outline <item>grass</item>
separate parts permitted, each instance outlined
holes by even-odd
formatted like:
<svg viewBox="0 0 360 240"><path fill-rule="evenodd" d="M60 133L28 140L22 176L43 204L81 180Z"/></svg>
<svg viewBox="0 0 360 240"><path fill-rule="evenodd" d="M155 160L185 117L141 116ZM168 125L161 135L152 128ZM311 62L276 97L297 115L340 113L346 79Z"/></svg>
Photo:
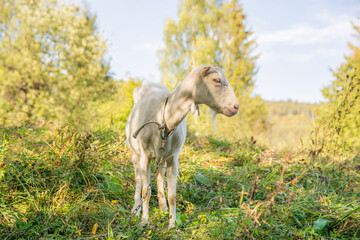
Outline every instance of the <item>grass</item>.
<svg viewBox="0 0 360 240"><path fill-rule="evenodd" d="M294 157L289 154L275 153L265 147L256 145L253 141L231 143L213 138L198 138L190 134L180 157L177 197L177 229L167 229L169 215L159 210L156 195L156 183L150 203L150 225L144 228L139 227L135 219L128 225L127 220L132 206L134 189L133 172L129 149L124 144L124 136L109 129L99 129L87 134L81 135L69 128L49 126L41 129L21 128L0 128L0 239L136 239L327 239L331 238L346 239L360 239L360 177L359 173L360 157L340 162L328 162L324 159L310 159L306 155Z"/></svg>

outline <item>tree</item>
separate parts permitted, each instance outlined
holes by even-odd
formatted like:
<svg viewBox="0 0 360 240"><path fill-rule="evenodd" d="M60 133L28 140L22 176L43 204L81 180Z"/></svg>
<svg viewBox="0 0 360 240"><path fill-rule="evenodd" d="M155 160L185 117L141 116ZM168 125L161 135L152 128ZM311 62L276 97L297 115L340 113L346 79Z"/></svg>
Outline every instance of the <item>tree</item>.
<svg viewBox="0 0 360 240"><path fill-rule="evenodd" d="M320 131L320 136L321 144L318 145L332 151L333 153L337 153L341 150L353 150L360 151L360 141L359 137L360 133L360 59L360 51L359 46L349 43L348 44L352 52L347 56L345 57L345 61L333 74L335 78L332 82L330 86L326 87L322 90L323 95L328 101L323 104L319 112L318 130ZM360 27L353 24L353 26L356 31L357 44L359 44L360 36Z"/></svg>
<svg viewBox="0 0 360 240"><path fill-rule="evenodd" d="M237 93L242 93L246 89L252 90L254 83L253 77L256 73L255 62L258 56L252 56L252 51L256 45L255 41L251 38L252 32L246 29L244 22L246 17L243 13L242 7L234 0L224 4L222 1L186 0L181 2L179 9L179 19L177 23L170 19L168 20L164 31L166 48L160 51L161 62L160 63L160 68L163 78L168 85L175 84L184 77L184 72L195 66L203 64L215 64L222 68L230 83Z"/></svg>
<svg viewBox="0 0 360 240"><path fill-rule="evenodd" d="M118 80L114 86L114 90L116 91L116 96L109 101L105 102L98 107L100 112L102 113L99 119L99 127L106 127L111 126L111 128L120 132L124 133L127 120L131 112L132 108L134 104L133 97L133 92L135 88L141 86L142 80L138 78L129 77L129 78L125 80Z"/></svg>
<svg viewBox="0 0 360 240"><path fill-rule="evenodd" d="M14 0L12 1L1 1L0 6L0 117L4 124L25 123L35 123L39 120L64 121L79 126L87 125L97 113L90 108L97 102L109 95L111 82L108 75L109 65L104 60L106 46L94 24L96 17L91 15L85 10L73 4L67 4L59 0Z"/></svg>
<svg viewBox="0 0 360 240"><path fill-rule="evenodd" d="M162 74L162 78L168 87L172 88L178 84L186 75L192 67L204 64L211 65L215 64L222 68L226 77L232 86L239 99L241 109L237 123L243 127L264 130L266 119L265 108L259 97L253 98L249 97L252 92L254 84L254 77L257 71L255 63L257 56L253 56L253 51L256 46L256 42L252 38L252 32L246 28L245 21L246 17L241 6L237 0L226 1L204 0L185 0L180 2L178 13L179 18L177 22L171 19L167 21L164 31L165 43L165 48L160 51L160 69ZM226 122L231 120L220 119Z"/></svg>

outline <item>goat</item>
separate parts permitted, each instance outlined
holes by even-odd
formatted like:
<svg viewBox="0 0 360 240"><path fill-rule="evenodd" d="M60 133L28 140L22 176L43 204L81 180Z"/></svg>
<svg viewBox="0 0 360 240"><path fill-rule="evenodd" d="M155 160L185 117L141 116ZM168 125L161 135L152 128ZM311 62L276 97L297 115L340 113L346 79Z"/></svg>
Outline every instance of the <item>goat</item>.
<svg viewBox="0 0 360 240"><path fill-rule="evenodd" d="M127 142L132 152L132 159L135 171L135 191L133 212L138 205L141 204L141 187L142 189L142 196L146 194L150 179L150 161L156 158L161 142L158 126L154 124L145 124L151 121L164 124L165 129L168 133L173 130L172 134L168 138L165 146L166 150L164 161L157 174L158 197L160 210L167 211L168 209L164 191L164 179L165 167L167 164L168 194L169 211L170 217L169 228L175 227L176 213L176 191L178 168L178 158L186 137L186 120L185 118L190 111L199 114L199 104L204 104L208 106L216 113L220 113L230 117L237 114L239 106L235 93L227 81L221 69L215 66L208 66L202 65L193 69L190 73L171 93L167 88L157 84L149 84L141 86L135 89L133 93L134 97L134 106L127 121L126 128L126 134ZM142 216L141 225L147 224L149 216L149 199L151 194L150 190L142 204ZM137 138L131 136L136 132ZM141 212L137 212L138 217Z"/></svg>

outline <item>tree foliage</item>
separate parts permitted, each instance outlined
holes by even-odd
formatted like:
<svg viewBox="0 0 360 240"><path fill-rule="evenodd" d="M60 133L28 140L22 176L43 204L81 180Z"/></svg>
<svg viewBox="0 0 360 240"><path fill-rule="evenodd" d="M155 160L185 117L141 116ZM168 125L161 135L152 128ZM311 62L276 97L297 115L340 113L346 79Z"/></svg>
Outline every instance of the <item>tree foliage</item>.
<svg viewBox="0 0 360 240"><path fill-rule="evenodd" d="M333 74L335 78L329 87L325 87L322 91L324 96L329 102L324 103L319 112L318 131L320 133L318 137L319 148L325 147L335 153L341 150L360 150L360 141L359 137L360 133L360 97L360 49L358 44L360 43L360 27L353 24L356 34L357 44L348 44L351 50L350 55L346 56L345 61Z"/></svg>
<svg viewBox="0 0 360 240"><path fill-rule="evenodd" d="M252 53L257 44L252 37L253 33L247 29L245 22L246 16L243 11L242 7L237 0L226 1L204 0L186 0L180 1L177 21L170 19L167 22L164 30L165 48L160 51L160 69L162 74L162 78L168 87L172 88L178 84L186 75L192 67L204 64L211 65L217 65L223 69L225 75L232 86L239 99L240 105L240 113L237 119L237 128L250 128L261 130L265 128L265 108L259 97L253 98L249 97L255 82L254 77L257 71L255 63L257 56ZM204 128L209 129L208 125Z"/></svg>
<svg viewBox="0 0 360 240"><path fill-rule="evenodd" d="M120 81L116 82L115 86L116 96L110 100L105 102L99 106L99 109L102 114L99 119L99 123L98 125L105 128L111 126L115 130L124 132L126 124L127 119L131 112L133 105L133 92L135 88L141 86L141 80L137 78L131 78L131 77L125 81Z"/></svg>
<svg viewBox="0 0 360 240"><path fill-rule="evenodd" d="M86 125L93 117L95 113L91 108L95 102L102 99L109 94L111 82L108 76L109 65L103 60L106 48L105 42L97 31L94 24L96 17L89 15L87 11L73 4L68 4L58 0L13 0L13 1L0 1L0 117L3 124L34 123L39 120L63 121L80 126Z"/></svg>
<svg viewBox="0 0 360 240"><path fill-rule="evenodd" d="M216 64L224 70L224 73L233 87L236 93L242 93L248 89L251 91L254 84L253 77L256 73L255 61L258 56L251 55L256 43L252 38L252 32L246 29L245 22L246 17L241 6L237 0L232 0L226 3L221 1L191 0L181 1L178 12L179 18L177 23L171 19L167 21L164 32L166 48L160 51L161 62L160 63L160 68L163 78L168 85L172 86L183 79L184 75L184 71L188 71L192 67L204 64Z"/></svg>

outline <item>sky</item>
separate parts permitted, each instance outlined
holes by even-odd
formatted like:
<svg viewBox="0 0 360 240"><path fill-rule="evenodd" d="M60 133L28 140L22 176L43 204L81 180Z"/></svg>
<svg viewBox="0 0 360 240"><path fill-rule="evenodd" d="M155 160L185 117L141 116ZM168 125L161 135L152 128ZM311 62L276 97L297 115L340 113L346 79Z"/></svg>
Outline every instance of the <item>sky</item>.
<svg viewBox="0 0 360 240"><path fill-rule="evenodd" d="M306 102L318 102L324 100L321 93L322 88L329 85L334 78L330 69L336 70L345 60L344 55L350 53L347 42L355 42L354 32L351 21L360 26L360 0L240 0L247 18L246 24L247 28L254 32L253 36L258 45L254 53L261 55L257 61L258 71L254 93L267 100L290 100ZM177 19L177 0L139 0L135 1L125 0L73 0L77 3L84 5L93 13L97 15L97 26L107 42L109 47L108 56L111 66L111 71L117 79L125 79L129 77L138 77L148 82L160 82L159 59L157 53L159 49L164 48L163 31L167 18Z"/></svg>

